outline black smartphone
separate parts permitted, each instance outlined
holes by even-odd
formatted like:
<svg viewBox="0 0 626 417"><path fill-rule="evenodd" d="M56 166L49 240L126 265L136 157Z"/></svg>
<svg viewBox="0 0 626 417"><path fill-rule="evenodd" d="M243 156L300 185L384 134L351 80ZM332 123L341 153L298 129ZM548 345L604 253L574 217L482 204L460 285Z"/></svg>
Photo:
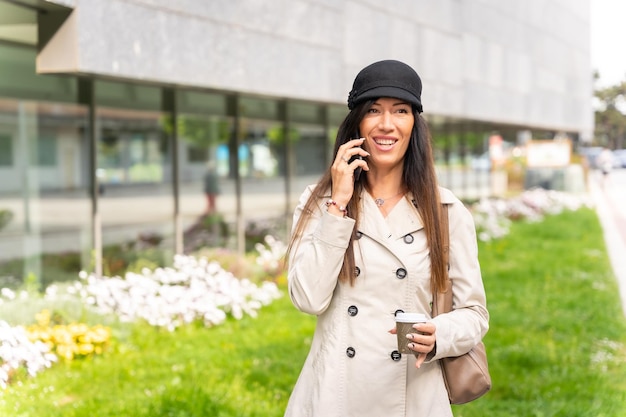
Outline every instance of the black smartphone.
<svg viewBox="0 0 626 417"><path fill-rule="evenodd" d="M363 168L359 167L355 169L354 174L354 182L358 181L362 172L362 169ZM351 157L348 163L350 163L357 159L362 160L363 158L362 156L357 154ZM359 132L358 131L354 132L356 133L353 139L358 139L361 137Z"/></svg>
<svg viewBox="0 0 626 417"><path fill-rule="evenodd" d="M363 171L363 168L359 167L358 168L354 170L354 182L357 182L361 176L361 171ZM346 141L354 139L360 139L361 135L357 129L353 138L348 138ZM350 163L356 159L363 159L363 156L356 154L347 162Z"/></svg>

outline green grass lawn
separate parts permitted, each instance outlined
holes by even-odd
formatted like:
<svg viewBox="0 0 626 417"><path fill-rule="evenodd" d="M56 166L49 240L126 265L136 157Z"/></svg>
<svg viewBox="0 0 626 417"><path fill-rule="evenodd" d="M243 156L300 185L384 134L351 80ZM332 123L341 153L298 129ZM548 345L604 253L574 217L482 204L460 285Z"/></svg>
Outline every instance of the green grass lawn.
<svg viewBox="0 0 626 417"><path fill-rule="evenodd" d="M618 289L605 248L601 228L594 212L586 209L546 218L544 222L532 224L515 224L507 238L481 246L481 261L491 317L490 330L486 339L494 388L486 397L472 404L455 408L455 416L626 416L626 322L621 307Z"/></svg>
<svg viewBox="0 0 626 417"><path fill-rule="evenodd" d="M480 245L480 255L491 318L491 328L485 340L494 387L486 396L470 404L453 407L456 417L485 416L626 416L626 320L622 313L617 286L611 271L597 217L593 211L584 209L550 217L540 223L514 225L509 236L497 241ZM171 333L141 325L115 325L115 346L106 354L94 359L57 364L33 378L22 378L0 394L0 416L15 417L129 416L136 417L180 417L281 416L308 350L315 323L314 319L295 310L286 296L263 309L256 319L231 320L214 328L188 326Z"/></svg>

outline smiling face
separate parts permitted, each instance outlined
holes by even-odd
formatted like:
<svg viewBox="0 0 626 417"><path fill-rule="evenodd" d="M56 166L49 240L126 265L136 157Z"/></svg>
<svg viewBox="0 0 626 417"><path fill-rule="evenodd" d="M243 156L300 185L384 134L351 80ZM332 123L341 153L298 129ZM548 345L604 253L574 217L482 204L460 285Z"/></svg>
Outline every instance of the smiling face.
<svg viewBox="0 0 626 417"><path fill-rule="evenodd" d="M363 147L371 154L368 158L368 163L372 169L391 169L398 166L402 166L404 156L408 148L414 123L414 117L411 105L404 101L393 98L380 98L375 101L359 125L361 137L367 138Z"/></svg>

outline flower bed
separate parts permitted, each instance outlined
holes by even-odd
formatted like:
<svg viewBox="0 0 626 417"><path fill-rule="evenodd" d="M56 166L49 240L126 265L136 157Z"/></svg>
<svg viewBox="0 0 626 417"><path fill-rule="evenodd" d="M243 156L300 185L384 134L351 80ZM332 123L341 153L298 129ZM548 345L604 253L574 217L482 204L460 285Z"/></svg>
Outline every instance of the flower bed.
<svg viewBox="0 0 626 417"><path fill-rule="evenodd" d="M78 280L68 287L68 294L60 294L56 286L49 286L43 299L51 304L62 298L72 297L88 308L104 315L113 315L126 322L142 320L152 325L173 331L180 326L192 322L200 322L207 326L216 326L230 317L241 319L246 315L255 317L260 309L282 295L275 282L265 281L258 285L246 278L239 278L222 268L219 262L202 257L176 255L172 267L151 270L146 268L140 273L127 272L124 277L101 277L81 272ZM37 323L26 328L19 326L12 327L6 322L0 320L0 387L5 388L16 373L24 369L32 376L51 365L60 358L67 360L87 357L103 352L111 338L110 329L101 325L89 326L83 323L52 323L50 310L42 310L36 317ZM256 245L259 255L256 262L268 277L280 275L285 248L284 244L269 235L263 244ZM27 302L31 299L28 291L22 290L17 293L4 287L0 292L0 304L7 302Z"/></svg>
<svg viewBox="0 0 626 417"><path fill-rule="evenodd" d="M488 241L507 236L512 221L522 220L535 222L541 220L545 214L557 214L565 210L577 210L583 207L593 207L589 197L538 188L523 192L515 198L506 199L485 198L474 204L470 208L474 218L478 238L482 241Z"/></svg>
<svg viewBox="0 0 626 417"><path fill-rule="evenodd" d="M176 255L172 268L159 268L153 271L145 268L141 274L129 272L123 277L99 277L92 274L81 273L82 282L77 282L73 288L86 304L93 306L103 314L114 314L124 321L144 320L154 326L166 328L171 331L184 324L200 321L207 326L212 326L222 323L228 314L239 320L246 314L254 317L262 306L270 303L280 295L277 285L271 282L265 282L259 287L246 278L240 279L221 268L218 262L190 256Z"/></svg>

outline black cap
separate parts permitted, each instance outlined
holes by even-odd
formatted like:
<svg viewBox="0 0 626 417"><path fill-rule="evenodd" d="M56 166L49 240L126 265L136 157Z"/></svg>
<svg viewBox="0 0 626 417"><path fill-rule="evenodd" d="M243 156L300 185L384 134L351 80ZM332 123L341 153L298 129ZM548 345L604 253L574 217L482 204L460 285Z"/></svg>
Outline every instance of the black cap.
<svg viewBox="0 0 626 417"><path fill-rule="evenodd" d="M422 83L420 78L414 69L402 62L395 60L383 60L369 65L361 70L357 75L354 81L353 86L348 98L348 107L351 111L358 103L368 99L373 99L381 97L388 97L402 99L415 106L420 114L423 110L421 100Z"/></svg>

